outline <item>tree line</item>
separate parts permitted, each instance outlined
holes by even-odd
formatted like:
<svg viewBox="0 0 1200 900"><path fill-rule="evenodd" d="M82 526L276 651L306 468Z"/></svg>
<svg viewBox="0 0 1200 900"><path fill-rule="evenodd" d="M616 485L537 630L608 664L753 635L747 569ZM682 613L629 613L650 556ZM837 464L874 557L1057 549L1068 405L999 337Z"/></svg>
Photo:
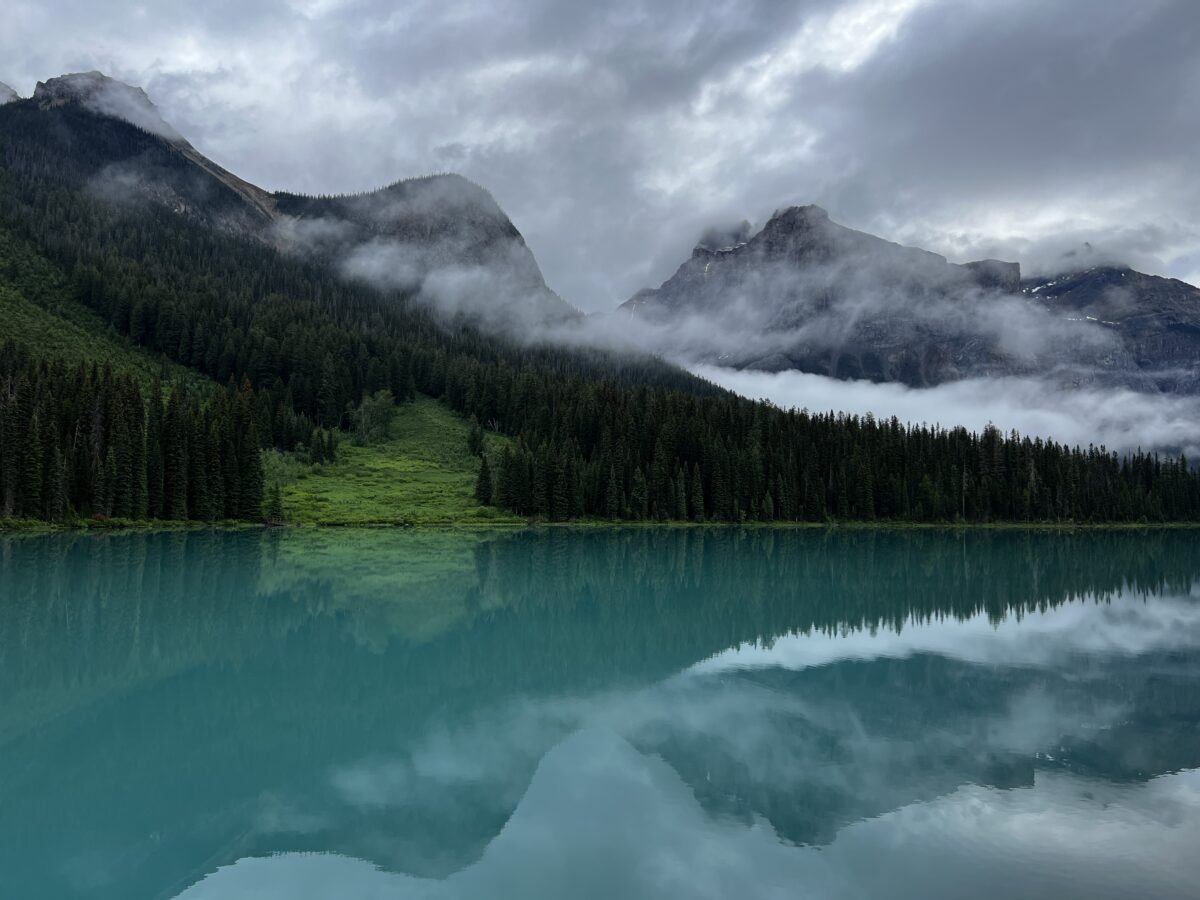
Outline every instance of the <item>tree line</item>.
<svg viewBox="0 0 1200 900"><path fill-rule="evenodd" d="M1200 517L1200 481L1186 459L1142 453L1120 456L1102 447L1075 448L989 429L977 433L838 414L788 411L745 400L652 357L517 342L429 312L411 293L346 281L332 266L279 252L270 242L213 225L211 209L187 215L146 200L115 202L89 187L106 168L137 158L142 173L185 193L196 174L160 141L125 124L69 109L43 111L12 103L0 110L0 224L45 260L46 276L137 345L203 373L218 382L249 385L262 444L289 450L326 444L320 435L357 425L350 411L385 389L401 400L423 392L510 440L506 451L489 454L475 495L519 514L556 520L584 517L709 521L871 519L922 521L1192 521ZM60 134L68 125L88 140L64 141Z"/></svg>
<svg viewBox="0 0 1200 900"><path fill-rule="evenodd" d="M519 440L482 463L476 497L525 515L561 521L585 516L630 520L755 521L890 520L928 522L1087 522L1194 521L1200 514L1200 477L1185 458L1140 452L1123 456L1101 447L1078 448L987 427L982 432L902 424L900 420L780 409L730 396L698 397L675 391L635 391L622 395L591 383L529 380L515 393L488 389L497 379L465 369L466 386L446 390L453 406ZM550 418L539 413L545 407L557 410Z"/></svg>
<svg viewBox="0 0 1200 900"><path fill-rule="evenodd" d="M255 395L248 382L213 391L207 396L181 383L166 386L158 379L146 396L135 378L107 367L36 360L9 343L0 349L0 516L56 521L81 517L144 520L262 520L264 486Z"/></svg>

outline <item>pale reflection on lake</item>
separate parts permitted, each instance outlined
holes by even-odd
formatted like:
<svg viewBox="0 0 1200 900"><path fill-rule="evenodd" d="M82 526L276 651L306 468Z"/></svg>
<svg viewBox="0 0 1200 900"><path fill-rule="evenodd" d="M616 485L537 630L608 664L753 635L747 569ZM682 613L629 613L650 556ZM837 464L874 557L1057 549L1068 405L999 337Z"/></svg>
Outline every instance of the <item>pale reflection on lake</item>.
<svg viewBox="0 0 1200 900"><path fill-rule="evenodd" d="M473 534L430 531L236 532L0 538L0 895L25 898L327 898L946 897L1196 897L1200 876L1200 541L1190 531L1066 532L644 529Z"/></svg>

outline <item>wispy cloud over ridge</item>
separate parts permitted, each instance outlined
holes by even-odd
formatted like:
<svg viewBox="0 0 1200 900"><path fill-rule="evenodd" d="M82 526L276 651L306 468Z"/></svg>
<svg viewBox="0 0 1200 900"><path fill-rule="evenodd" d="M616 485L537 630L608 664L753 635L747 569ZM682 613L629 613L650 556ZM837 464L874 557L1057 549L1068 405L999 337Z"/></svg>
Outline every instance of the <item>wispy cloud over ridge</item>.
<svg viewBox="0 0 1200 900"><path fill-rule="evenodd" d="M268 188L323 193L369 189L407 175L457 169L490 189L530 242L553 289L587 310L608 308L667 276L705 226L746 218L761 221L780 205L817 201L850 225L945 253L955 260L991 255L1034 262L1067 241L1105 243L1140 269L1200 281L1198 194L1192 150L1200 139L1199 23L1191 0L1110 3L946 0L695 3L628 0L585 8L525 0L503 8L468 0L398 7L380 0L147 6L132 16L122 0L12 0L0 39L0 78L28 97L36 81L65 72L98 69L145 88L169 122L218 163Z"/></svg>
<svg viewBox="0 0 1200 900"><path fill-rule="evenodd" d="M1091 444L1120 452L1142 449L1187 453L1190 458L1200 457L1200 398L1175 395L1149 395L1122 389L1085 388L1069 390L1042 378L1001 378L969 379L918 390L894 383L879 384L866 381L846 381L797 372L764 373L711 366L692 366L697 374L751 399L765 399L783 408L805 408L815 412L836 411L945 426L962 426L977 431L991 424L1004 431L1015 430L1022 434L1085 447Z"/></svg>

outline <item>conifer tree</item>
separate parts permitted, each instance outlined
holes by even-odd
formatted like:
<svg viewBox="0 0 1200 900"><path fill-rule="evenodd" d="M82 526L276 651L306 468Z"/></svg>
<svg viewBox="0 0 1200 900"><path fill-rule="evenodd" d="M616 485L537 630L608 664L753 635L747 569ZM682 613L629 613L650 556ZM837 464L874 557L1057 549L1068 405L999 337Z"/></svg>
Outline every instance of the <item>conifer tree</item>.
<svg viewBox="0 0 1200 900"><path fill-rule="evenodd" d="M703 521L705 516L705 500L703 483L699 463L693 467L690 504L692 519L698 522Z"/></svg>
<svg viewBox="0 0 1200 900"><path fill-rule="evenodd" d="M606 514L608 519L616 521L620 517L625 504L620 485L617 479L615 467L610 466L606 492Z"/></svg>
<svg viewBox="0 0 1200 900"><path fill-rule="evenodd" d="M571 505L570 501L571 489L568 479L567 469L563 454L556 453L553 460L552 479L552 492L550 508L551 518L555 521L564 521L570 518L571 512Z"/></svg>
<svg viewBox="0 0 1200 900"><path fill-rule="evenodd" d="M164 518L177 521L186 520L188 516L188 453L187 438L189 431L182 388L176 387L170 393L165 414L163 439L164 449Z"/></svg>
<svg viewBox="0 0 1200 900"><path fill-rule="evenodd" d="M46 517L49 521L58 522L65 520L67 510L67 474L66 463L61 447L56 443L53 452L53 465L50 489L47 493L47 502Z"/></svg>
<svg viewBox="0 0 1200 900"><path fill-rule="evenodd" d="M649 517L649 502L646 479L640 467L637 467L634 472L630 501L634 517L643 520Z"/></svg>
<svg viewBox="0 0 1200 900"><path fill-rule="evenodd" d="M151 392L147 417L145 450L146 464L146 482L147 515L151 518L162 518L164 514L164 455L162 439L164 407L163 389L161 379L156 379Z"/></svg>
<svg viewBox="0 0 1200 900"><path fill-rule="evenodd" d="M31 518L40 518L43 504L43 455L39 438L41 429L39 414L35 410L26 429L25 438L21 449L23 462L19 485L21 515Z"/></svg>
<svg viewBox="0 0 1200 900"><path fill-rule="evenodd" d="M469 452L475 456L482 456L484 448L484 437L482 429L476 421L472 421L469 431L467 444Z"/></svg>
<svg viewBox="0 0 1200 900"><path fill-rule="evenodd" d="M484 505L492 505L493 491L492 475L486 454L482 457L474 492L475 500Z"/></svg>
<svg viewBox="0 0 1200 900"><path fill-rule="evenodd" d="M275 480L272 484L268 492L264 513L264 518L268 524L283 524L284 518L282 492L279 482Z"/></svg>
<svg viewBox="0 0 1200 900"><path fill-rule="evenodd" d="M682 466L678 466L676 471L674 482L675 505L672 517L680 521L688 521L688 486L687 479Z"/></svg>

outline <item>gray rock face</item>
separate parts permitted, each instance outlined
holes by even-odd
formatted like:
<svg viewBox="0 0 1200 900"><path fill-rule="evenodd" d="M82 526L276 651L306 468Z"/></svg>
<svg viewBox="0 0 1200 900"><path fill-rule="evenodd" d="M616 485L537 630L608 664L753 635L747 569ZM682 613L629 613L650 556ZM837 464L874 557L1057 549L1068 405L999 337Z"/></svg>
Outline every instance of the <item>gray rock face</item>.
<svg viewBox="0 0 1200 900"><path fill-rule="evenodd" d="M1113 333L1131 357L1131 362L1156 390L1165 392L1200 393L1200 288L1178 280L1143 274L1126 267L1101 266L1048 278L1028 279L1022 283L1023 296L1055 317Z"/></svg>
<svg viewBox="0 0 1200 900"><path fill-rule="evenodd" d="M990 259L966 263L964 267L971 272L974 279L980 286L1008 293L1015 293L1021 290L1021 272L1019 264Z"/></svg>
<svg viewBox="0 0 1200 900"><path fill-rule="evenodd" d="M6 84L0 82L0 105L4 105L21 99L15 90Z"/></svg>
<svg viewBox="0 0 1200 900"><path fill-rule="evenodd" d="M1119 286L1093 272L1086 278L1062 279L1052 287L1022 283L1019 264L989 259L957 266L938 254L902 246L838 225L821 208L807 205L777 212L760 232L733 246L699 245L678 271L658 288L641 291L623 305L665 352L696 360L768 371L797 370L847 379L867 379L925 386L963 378L997 375L1047 375L1074 385L1120 385L1142 390L1197 390L1200 291L1183 284L1129 273ZM1127 311L1117 320L1106 311L1115 303Z"/></svg>

